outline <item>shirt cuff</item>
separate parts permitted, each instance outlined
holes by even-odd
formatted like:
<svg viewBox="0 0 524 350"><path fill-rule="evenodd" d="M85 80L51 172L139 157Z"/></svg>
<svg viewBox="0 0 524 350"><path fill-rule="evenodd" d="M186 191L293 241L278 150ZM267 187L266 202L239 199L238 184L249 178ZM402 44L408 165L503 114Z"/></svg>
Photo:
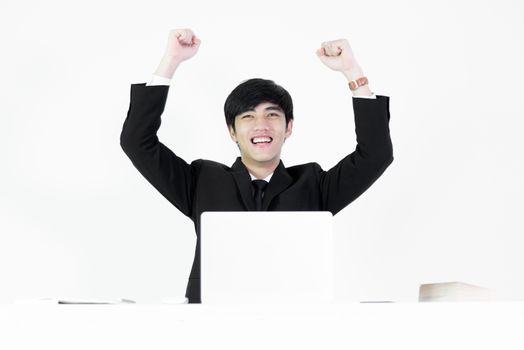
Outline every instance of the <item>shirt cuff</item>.
<svg viewBox="0 0 524 350"><path fill-rule="evenodd" d="M363 98L372 99L376 99L376 96L374 92L371 92L373 93L369 96L352 96L355 98Z"/></svg>
<svg viewBox="0 0 524 350"><path fill-rule="evenodd" d="M170 85L171 79L153 74L150 82L145 85L148 86L152 86L165 85L169 86Z"/></svg>

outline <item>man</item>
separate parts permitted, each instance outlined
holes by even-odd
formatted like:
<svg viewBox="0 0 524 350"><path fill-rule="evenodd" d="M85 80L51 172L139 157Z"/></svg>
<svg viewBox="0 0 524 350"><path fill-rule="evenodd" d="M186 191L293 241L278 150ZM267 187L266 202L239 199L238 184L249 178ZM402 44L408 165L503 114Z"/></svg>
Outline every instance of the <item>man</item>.
<svg viewBox="0 0 524 350"><path fill-rule="evenodd" d="M190 29L175 29L170 32L166 51L150 84L132 84L131 89L131 100L127 117L124 123L120 142L124 151L144 177L167 199L194 222L197 238L195 256L186 291L190 303L200 303L200 214L205 211L245 211L256 210L279 211L329 211L334 215L363 193L380 176L394 159L389 131L389 97L371 94L367 81L346 40L342 39L323 43L316 53L322 62L331 69L341 72L347 78L354 97L353 104L357 142L356 150L344 158L332 169L325 171L315 162L286 168L279 157L285 140L292 134L293 120L292 100L287 91L270 80L250 79L237 86L227 98L224 109L231 139L237 143L241 154L231 167L216 162L200 159L188 164L159 141L157 135L168 92L170 80L181 62L192 57L196 53L201 42Z"/></svg>

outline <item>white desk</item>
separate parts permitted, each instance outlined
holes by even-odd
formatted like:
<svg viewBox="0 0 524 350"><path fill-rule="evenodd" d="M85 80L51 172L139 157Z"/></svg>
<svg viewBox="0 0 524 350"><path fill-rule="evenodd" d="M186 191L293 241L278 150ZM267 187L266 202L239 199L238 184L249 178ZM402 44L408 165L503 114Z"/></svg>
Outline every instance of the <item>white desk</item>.
<svg viewBox="0 0 524 350"><path fill-rule="evenodd" d="M0 349L76 349L228 349L424 349L524 349L524 302L474 302L464 303L327 304L323 305L248 305L220 306L190 304L180 305L145 304L121 305L0 305Z"/></svg>

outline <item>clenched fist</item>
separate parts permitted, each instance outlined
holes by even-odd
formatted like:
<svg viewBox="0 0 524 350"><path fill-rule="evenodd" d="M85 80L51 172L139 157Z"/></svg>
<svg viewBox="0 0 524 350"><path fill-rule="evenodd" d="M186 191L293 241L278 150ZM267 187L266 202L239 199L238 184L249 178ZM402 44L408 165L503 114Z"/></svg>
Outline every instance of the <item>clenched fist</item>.
<svg viewBox="0 0 524 350"><path fill-rule="evenodd" d="M350 71L355 69L359 67L359 66L349 44L349 42L345 39L339 39L337 40L325 42L321 44L321 48L316 51L317 55L324 64L328 67L336 71Z"/></svg>
<svg viewBox="0 0 524 350"><path fill-rule="evenodd" d="M194 56L198 50L201 42L190 29L172 29L169 33L166 49L163 57L154 75L156 75L171 79L175 71L180 63Z"/></svg>
<svg viewBox="0 0 524 350"><path fill-rule="evenodd" d="M195 55L198 50L199 46L201 42L196 36L191 29L172 29L169 34L165 55L183 61L188 59Z"/></svg>

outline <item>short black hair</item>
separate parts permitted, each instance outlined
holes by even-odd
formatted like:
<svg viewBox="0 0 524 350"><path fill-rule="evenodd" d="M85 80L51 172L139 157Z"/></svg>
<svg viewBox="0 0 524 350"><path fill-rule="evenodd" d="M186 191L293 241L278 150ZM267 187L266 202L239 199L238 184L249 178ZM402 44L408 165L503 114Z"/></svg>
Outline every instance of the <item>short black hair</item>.
<svg viewBox="0 0 524 350"><path fill-rule="evenodd" d="M286 129L289 121L293 119L293 105L291 96L283 87L270 80L258 78L252 78L241 83L230 93L225 102L224 109L225 117L227 125L235 129L234 121L236 116L250 109L254 108L262 102L270 102L276 104L282 108L284 112L286 121Z"/></svg>

